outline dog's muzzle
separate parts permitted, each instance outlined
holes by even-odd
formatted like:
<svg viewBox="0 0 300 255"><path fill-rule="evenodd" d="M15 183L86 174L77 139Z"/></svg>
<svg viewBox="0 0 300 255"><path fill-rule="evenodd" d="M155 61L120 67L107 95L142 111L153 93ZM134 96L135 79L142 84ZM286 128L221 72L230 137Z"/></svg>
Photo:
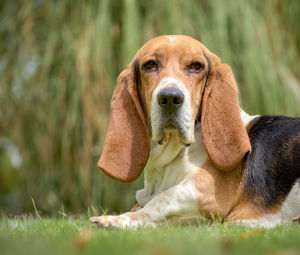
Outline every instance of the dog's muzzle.
<svg viewBox="0 0 300 255"><path fill-rule="evenodd" d="M163 114L163 122L162 127L163 125L163 130L168 131L173 131L177 130L179 131L179 135L182 135L182 123L180 113L184 100L184 95L181 90L175 87L168 87L163 89L162 89L158 95L157 96L157 100L159 107L160 105L162 116ZM164 135L159 142L160 144L164 138Z"/></svg>
<svg viewBox="0 0 300 255"><path fill-rule="evenodd" d="M194 140L194 123L191 106L191 100L190 95L183 83L176 79L172 78L166 78L159 82L157 87L154 91L152 97L151 117L152 135L152 139L160 144L168 140L170 132L179 138L180 142L185 145L191 144Z"/></svg>

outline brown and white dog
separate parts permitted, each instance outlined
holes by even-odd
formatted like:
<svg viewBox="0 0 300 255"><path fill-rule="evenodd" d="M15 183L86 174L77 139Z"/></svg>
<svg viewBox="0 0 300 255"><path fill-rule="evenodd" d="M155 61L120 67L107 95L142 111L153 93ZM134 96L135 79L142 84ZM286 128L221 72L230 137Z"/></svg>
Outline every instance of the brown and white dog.
<svg viewBox="0 0 300 255"><path fill-rule="evenodd" d="M300 119L280 116L250 116L240 109L237 87L230 67L224 64L201 43L188 36L173 35L157 37L149 41L139 50L127 69L121 73L111 103L111 119L102 154L98 165L108 176L123 182L130 182L136 179L144 169L145 175L144 189L137 191L136 198L138 204L133 211L117 216L106 216L92 217L90 221L104 227L131 228L135 229L141 226L155 226L168 220L180 223L194 220L201 215L207 217L221 216L224 220L257 226L271 227L291 220L300 213ZM151 138L154 143L150 145Z"/></svg>

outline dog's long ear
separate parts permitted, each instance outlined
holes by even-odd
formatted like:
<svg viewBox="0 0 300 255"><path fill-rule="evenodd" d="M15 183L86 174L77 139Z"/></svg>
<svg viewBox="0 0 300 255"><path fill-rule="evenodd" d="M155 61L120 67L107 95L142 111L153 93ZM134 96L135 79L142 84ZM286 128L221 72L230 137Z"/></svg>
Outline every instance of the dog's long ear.
<svg viewBox="0 0 300 255"><path fill-rule="evenodd" d="M103 149L102 154L98 162L98 167L104 171L109 176L121 182L129 182L138 178L145 166L149 157L150 145L149 136L146 121L139 99L137 90L137 86L132 68L130 67L120 74L118 78L118 83L111 101L110 122Z"/></svg>
<svg viewBox="0 0 300 255"><path fill-rule="evenodd" d="M245 154L251 150L251 147L248 135L240 116L240 108L238 96L238 91L231 68L227 64L217 63L211 67L203 97L202 111L201 115L202 133L203 144L210 158L217 167L222 170L228 171L232 169L244 158Z"/></svg>

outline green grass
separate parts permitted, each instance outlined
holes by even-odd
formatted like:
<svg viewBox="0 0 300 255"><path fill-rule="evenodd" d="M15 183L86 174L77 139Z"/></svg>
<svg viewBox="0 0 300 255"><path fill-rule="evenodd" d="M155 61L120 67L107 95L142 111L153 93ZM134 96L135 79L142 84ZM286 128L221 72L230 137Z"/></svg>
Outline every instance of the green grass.
<svg viewBox="0 0 300 255"><path fill-rule="evenodd" d="M300 225L293 224L266 230L257 230L251 229L241 226L236 226L229 224L205 224L197 226L177 227L159 227L155 229L140 229L136 231L126 230L121 230L99 229L93 225L91 225L86 217L76 218L44 219L46 218L34 219L10 219L3 217L0 221L0 250L2 255L9 254L84 254L120 254L125 255L144 254L170 255L185 254L271 254L300 254Z"/></svg>

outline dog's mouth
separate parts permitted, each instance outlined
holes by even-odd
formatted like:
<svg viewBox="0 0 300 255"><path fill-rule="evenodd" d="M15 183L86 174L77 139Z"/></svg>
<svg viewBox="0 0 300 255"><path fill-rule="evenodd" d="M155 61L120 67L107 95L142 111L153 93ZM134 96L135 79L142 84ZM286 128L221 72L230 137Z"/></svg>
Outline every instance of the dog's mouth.
<svg viewBox="0 0 300 255"><path fill-rule="evenodd" d="M188 131L189 131L187 127L182 123L183 122L173 118L169 118L169 119L165 121L165 123L161 126L160 130L161 136L159 140L158 141L157 140L158 144L162 144L166 141L168 137L171 137L167 134L171 133L175 134L174 133L178 136L181 143L185 146L190 146L190 145L193 141L194 137L189 137L191 136Z"/></svg>
<svg viewBox="0 0 300 255"><path fill-rule="evenodd" d="M177 124L176 123L175 124L173 120L169 120L166 124L164 130L167 131L176 131L178 128Z"/></svg>

